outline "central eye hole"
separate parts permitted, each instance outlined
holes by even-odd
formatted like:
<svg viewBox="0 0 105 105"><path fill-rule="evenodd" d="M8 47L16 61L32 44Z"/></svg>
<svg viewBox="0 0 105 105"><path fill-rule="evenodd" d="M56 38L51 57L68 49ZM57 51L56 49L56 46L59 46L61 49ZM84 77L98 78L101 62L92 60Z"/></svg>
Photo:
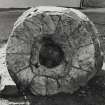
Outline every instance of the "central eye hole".
<svg viewBox="0 0 105 105"><path fill-rule="evenodd" d="M53 68L57 66L62 62L64 55L63 51L61 49L58 45L53 43L54 42L49 42L51 43L47 43L43 44L40 50L39 55L39 61L41 65L43 65L48 68Z"/></svg>

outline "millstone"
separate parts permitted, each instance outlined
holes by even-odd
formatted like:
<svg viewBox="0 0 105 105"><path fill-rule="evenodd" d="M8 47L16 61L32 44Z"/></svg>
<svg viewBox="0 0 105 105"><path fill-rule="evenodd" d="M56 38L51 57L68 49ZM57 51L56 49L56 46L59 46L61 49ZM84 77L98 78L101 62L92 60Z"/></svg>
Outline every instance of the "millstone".
<svg viewBox="0 0 105 105"><path fill-rule="evenodd" d="M71 8L55 7L37 7L35 8L29 9L29 10L22 14L22 16L18 19L14 25L14 27L7 44L6 55L6 61L8 70L11 76L15 82L18 88L22 91L26 90L24 89L28 89L35 95L49 95L56 94L60 92L70 93L72 94L82 86L86 85L87 82L95 75L97 71L101 69L100 63L101 63L99 59L101 58L99 42L97 38L97 34L98 34L97 30L91 21L83 14L77 10Z"/></svg>

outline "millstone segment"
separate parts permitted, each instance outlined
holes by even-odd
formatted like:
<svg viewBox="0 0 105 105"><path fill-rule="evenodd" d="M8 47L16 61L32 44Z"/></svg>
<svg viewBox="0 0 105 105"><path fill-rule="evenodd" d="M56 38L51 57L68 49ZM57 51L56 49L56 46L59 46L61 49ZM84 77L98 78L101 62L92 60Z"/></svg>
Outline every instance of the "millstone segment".
<svg viewBox="0 0 105 105"><path fill-rule="evenodd" d="M89 19L83 14L77 10L69 8L57 7L36 7L38 8L34 8L30 9L24 13L22 15L16 22L14 26L13 30L9 38L6 51L6 59L8 71L15 82L18 88L22 91L23 91L27 88L35 95L50 95L55 94L60 92L71 93L71 94L77 90L80 86L84 86L96 73L101 67L99 66L100 62L98 59L101 57L99 47L99 42L97 38L97 31L95 27Z"/></svg>

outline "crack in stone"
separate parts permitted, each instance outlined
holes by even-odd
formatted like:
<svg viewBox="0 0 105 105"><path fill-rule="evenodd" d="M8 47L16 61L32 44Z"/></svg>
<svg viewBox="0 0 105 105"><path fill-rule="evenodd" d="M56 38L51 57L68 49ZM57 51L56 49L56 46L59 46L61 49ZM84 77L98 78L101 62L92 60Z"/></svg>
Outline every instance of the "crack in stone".
<svg viewBox="0 0 105 105"><path fill-rule="evenodd" d="M58 87L60 87L60 83L59 83L58 79L62 79L60 78L55 78L51 76L46 75L35 75L39 77L40 76L40 77L44 77L54 79L57 83ZM63 76L62 78L64 78Z"/></svg>
<svg viewBox="0 0 105 105"><path fill-rule="evenodd" d="M85 47L89 46L93 44L94 46L94 43L87 43L89 44L82 45L77 48L78 49L82 48L80 47Z"/></svg>
<svg viewBox="0 0 105 105"><path fill-rule="evenodd" d="M31 63L30 65L34 66L35 68L39 68L40 66L41 65L36 62L35 64Z"/></svg>
<svg viewBox="0 0 105 105"><path fill-rule="evenodd" d="M30 53L2 53L5 54L11 54L22 55L30 55Z"/></svg>
<svg viewBox="0 0 105 105"><path fill-rule="evenodd" d="M25 68L19 69L20 70L15 73L17 74L26 69L30 67L29 65L27 66L23 67Z"/></svg>
<svg viewBox="0 0 105 105"><path fill-rule="evenodd" d="M31 63L30 66L32 72L33 74L35 70L34 70L33 66L36 68L38 69L39 67L38 68L36 67L35 66L35 65Z"/></svg>
<svg viewBox="0 0 105 105"><path fill-rule="evenodd" d="M82 67L78 67L71 65L71 67L82 71L90 72L92 72L87 70L80 68Z"/></svg>
<svg viewBox="0 0 105 105"><path fill-rule="evenodd" d="M38 95L40 94L36 91L36 89L31 86L32 90L34 90L35 94Z"/></svg>

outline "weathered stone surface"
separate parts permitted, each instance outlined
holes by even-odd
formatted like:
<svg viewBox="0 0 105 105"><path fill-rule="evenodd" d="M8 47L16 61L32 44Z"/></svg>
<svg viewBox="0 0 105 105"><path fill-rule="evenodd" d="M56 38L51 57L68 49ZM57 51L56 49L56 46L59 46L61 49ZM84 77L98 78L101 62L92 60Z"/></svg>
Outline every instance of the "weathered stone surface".
<svg viewBox="0 0 105 105"><path fill-rule="evenodd" d="M98 30L99 34L98 35L100 42L101 49L104 54L104 62L105 60L105 20L104 22L105 18L105 8L94 8L96 9L92 8L89 8L81 10L81 12L85 13L89 18L95 25Z"/></svg>
<svg viewBox="0 0 105 105"><path fill-rule="evenodd" d="M38 8L33 8L27 11L19 18L15 24L7 45L6 55L6 59L7 67L10 73L10 74L16 83L19 88L24 90L27 86L29 88L31 92L35 95L50 95L55 94L60 92L73 93L81 86L84 86L96 73L100 68L101 70L101 66L97 67L100 63L101 62L97 60L102 57L101 56L100 50L99 41L97 38L97 34L98 34L97 30L90 20L83 14L77 10L76 10L69 8L70 9L59 7L36 7Z"/></svg>
<svg viewBox="0 0 105 105"><path fill-rule="evenodd" d="M30 89L34 95L40 95L38 94L45 95L46 95L47 91L46 90L46 77L38 76L36 78L35 76L31 84Z"/></svg>

